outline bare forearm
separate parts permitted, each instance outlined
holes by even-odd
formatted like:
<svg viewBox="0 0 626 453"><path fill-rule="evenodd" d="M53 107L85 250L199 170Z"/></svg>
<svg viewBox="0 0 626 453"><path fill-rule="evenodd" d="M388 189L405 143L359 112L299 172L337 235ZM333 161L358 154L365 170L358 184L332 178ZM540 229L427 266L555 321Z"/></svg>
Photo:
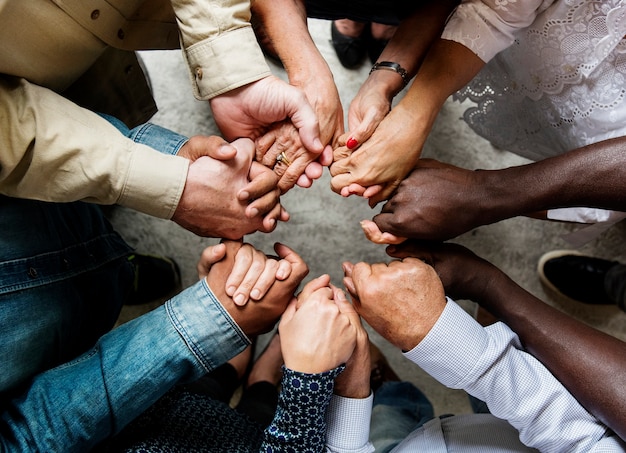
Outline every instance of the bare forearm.
<svg viewBox="0 0 626 453"><path fill-rule="evenodd" d="M413 119L424 129L429 132L441 108L448 97L468 83L480 70L484 66L484 62L470 50L457 42L439 39L438 38L430 49L419 70L408 92L398 105L410 109L413 113Z"/></svg>
<svg viewBox="0 0 626 453"><path fill-rule="evenodd" d="M626 210L626 137L620 137L584 147L559 156L522 166L486 172L484 181L494 197L494 209L500 212L498 217L505 218L554 208L583 206L619 210Z"/></svg>
<svg viewBox="0 0 626 453"><path fill-rule="evenodd" d="M494 272L488 286L481 297L475 300L508 325L516 332L527 350L540 360L580 402L583 406L611 428L622 438L626 438L626 359L626 343L586 325L546 304L520 287L507 276L498 270Z"/></svg>
<svg viewBox="0 0 626 453"><path fill-rule="evenodd" d="M303 0L256 0L252 2L252 13L262 22L264 32L284 66L291 82L304 77L302 73L308 73L322 68L327 70L327 65L309 33L305 6Z"/></svg>
<svg viewBox="0 0 626 453"><path fill-rule="evenodd" d="M440 37L445 24L446 19L453 9L460 2L456 0L443 0L437 1L423 2L411 15L403 20L378 59L380 61L391 61L396 62L406 69L410 77L414 77L428 50L436 39Z"/></svg>

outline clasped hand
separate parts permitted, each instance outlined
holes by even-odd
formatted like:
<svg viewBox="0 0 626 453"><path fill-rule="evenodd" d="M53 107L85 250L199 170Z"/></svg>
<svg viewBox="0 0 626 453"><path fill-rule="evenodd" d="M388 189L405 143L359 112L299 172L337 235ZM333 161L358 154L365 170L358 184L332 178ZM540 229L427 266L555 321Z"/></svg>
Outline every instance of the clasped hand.
<svg viewBox="0 0 626 453"><path fill-rule="evenodd" d="M279 203L280 192L277 186L278 177L273 172L254 160L254 143L248 139L240 139L229 144L219 137L209 137L197 136L191 138L177 154L190 160L188 174L180 201L172 219L181 226L201 236L240 239L245 235L256 231L271 232L276 226L277 221L287 221L289 216Z"/></svg>
<svg viewBox="0 0 626 453"><path fill-rule="evenodd" d="M226 139L233 140L239 137L248 137L256 141L257 150L256 157L257 161L274 170L279 177L278 186L283 194L296 184L306 187L322 175L322 165L329 165L332 159L332 151L329 147L325 148L320 138L319 122L303 91L273 76L269 76L211 99L210 103L216 123ZM291 162L289 166L282 164L276 166L276 158L283 151Z"/></svg>

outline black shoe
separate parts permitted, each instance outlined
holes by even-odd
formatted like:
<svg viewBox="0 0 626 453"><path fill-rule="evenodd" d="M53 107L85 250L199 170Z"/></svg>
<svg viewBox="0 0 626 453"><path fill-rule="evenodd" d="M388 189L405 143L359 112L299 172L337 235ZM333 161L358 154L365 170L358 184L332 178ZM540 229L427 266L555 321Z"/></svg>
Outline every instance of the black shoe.
<svg viewBox="0 0 626 453"><path fill-rule="evenodd" d="M617 262L586 256L575 251L565 250L558 250L544 254L540 259L538 265L538 272L541 281L549 291L553 292L556 297L567 300L573 300L581 303L599 305L603 304L615 306L616 302L610 299L605 290L605 277L609 269L618 263Z"/></svg>
<svg viewBox="0 0 626 453"><path fill-rule="evenodd" d="M176 294L181 288L181 278L179 268L175 261L169 258L138 254L133 254L128 257L128 261L134 266L135 274L133 287L125 304L128 305L135 305L158 301L164 301Z"/></svg>
<svg viewBox="0 0 626 453"><path fill-rule="evenodd" d="M342 66L348 69L353 69L360 66L367 52L366 36L354 37L345 36L338 31L334 21L331 22L331 35L333 47ZM365 27L364 36L369 28L370 27Z"/></svg>
<svg viewBox="0 0 626 453"><path fill-rule="evenodd" d="M387 40L376 39L371 36L367 43L367 53L370 60L372 64L376 63L381 54L389 41Z"/></svg>

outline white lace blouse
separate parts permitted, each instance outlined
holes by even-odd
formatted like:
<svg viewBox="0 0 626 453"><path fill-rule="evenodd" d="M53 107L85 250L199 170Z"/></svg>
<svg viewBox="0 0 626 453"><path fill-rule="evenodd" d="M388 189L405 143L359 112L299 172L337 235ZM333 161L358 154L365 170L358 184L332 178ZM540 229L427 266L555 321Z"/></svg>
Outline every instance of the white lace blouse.
<svg viewBox="0 0 626 453"><path fill-rule="evenodd" d="M626 0L464 0L450 18L442 38L462 43L488 63L472 82L453 96L458 101L469 99L477 105L465 111L464 118L474 130L497 146L533 160L538 160L609 138L626 135L626 39Z"/></svg>

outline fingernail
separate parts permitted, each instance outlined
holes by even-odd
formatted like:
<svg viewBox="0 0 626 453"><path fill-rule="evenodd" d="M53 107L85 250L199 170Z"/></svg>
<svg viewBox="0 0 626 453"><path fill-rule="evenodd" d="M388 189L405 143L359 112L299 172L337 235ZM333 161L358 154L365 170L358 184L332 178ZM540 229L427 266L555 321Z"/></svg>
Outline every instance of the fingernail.
<svg viewBox="0 0 626 453"><path fill-rule="evenodd" d="M256 208L251 208L250 211L250 216L252 217L256 217L259 213L258 209Z"/></svg>
<svg viewBox="0 0 626 453"><path fill-rule="evenodd" d="M232 296L236 290L237 288L235 286L231 286L226 289L226 291L227 295Z"/></svg>
<svg viewBox="0 0 626 453"><path fill-rule="evenodd" d="M250 295L252 299L258 300L260 298L261 294L259 290L257 289L253 289Z"/></svg>
<svg viewBox="0 0 626 453"><path fill-rule="evenodd" d="M220 145L219 150L220 153L224 155L232 154L233 146L229 144L222 144L224 145Z"/></svg>
<svg viewBox="0 0 626 453"><path fill-rule="evenodd" d="M235 296L233 300L234 300L235 304L240 306L244 304L246 299L244 295L243 294L239 294Z"/></svg>
<svg viewBox="0 0 626 453"><path fill-rule="evenodd" d="M347 140L346 145L348 149L353 149L358 145L358 141L355 138L351 137Z"/></svg>
<svg viewBox="0 0 626 453"><path fill-rule="evenodd" d="M239 200L244 201L248 199L249 199L250 195L248 191L247 191L244 190L239 193Z"/></svg>

